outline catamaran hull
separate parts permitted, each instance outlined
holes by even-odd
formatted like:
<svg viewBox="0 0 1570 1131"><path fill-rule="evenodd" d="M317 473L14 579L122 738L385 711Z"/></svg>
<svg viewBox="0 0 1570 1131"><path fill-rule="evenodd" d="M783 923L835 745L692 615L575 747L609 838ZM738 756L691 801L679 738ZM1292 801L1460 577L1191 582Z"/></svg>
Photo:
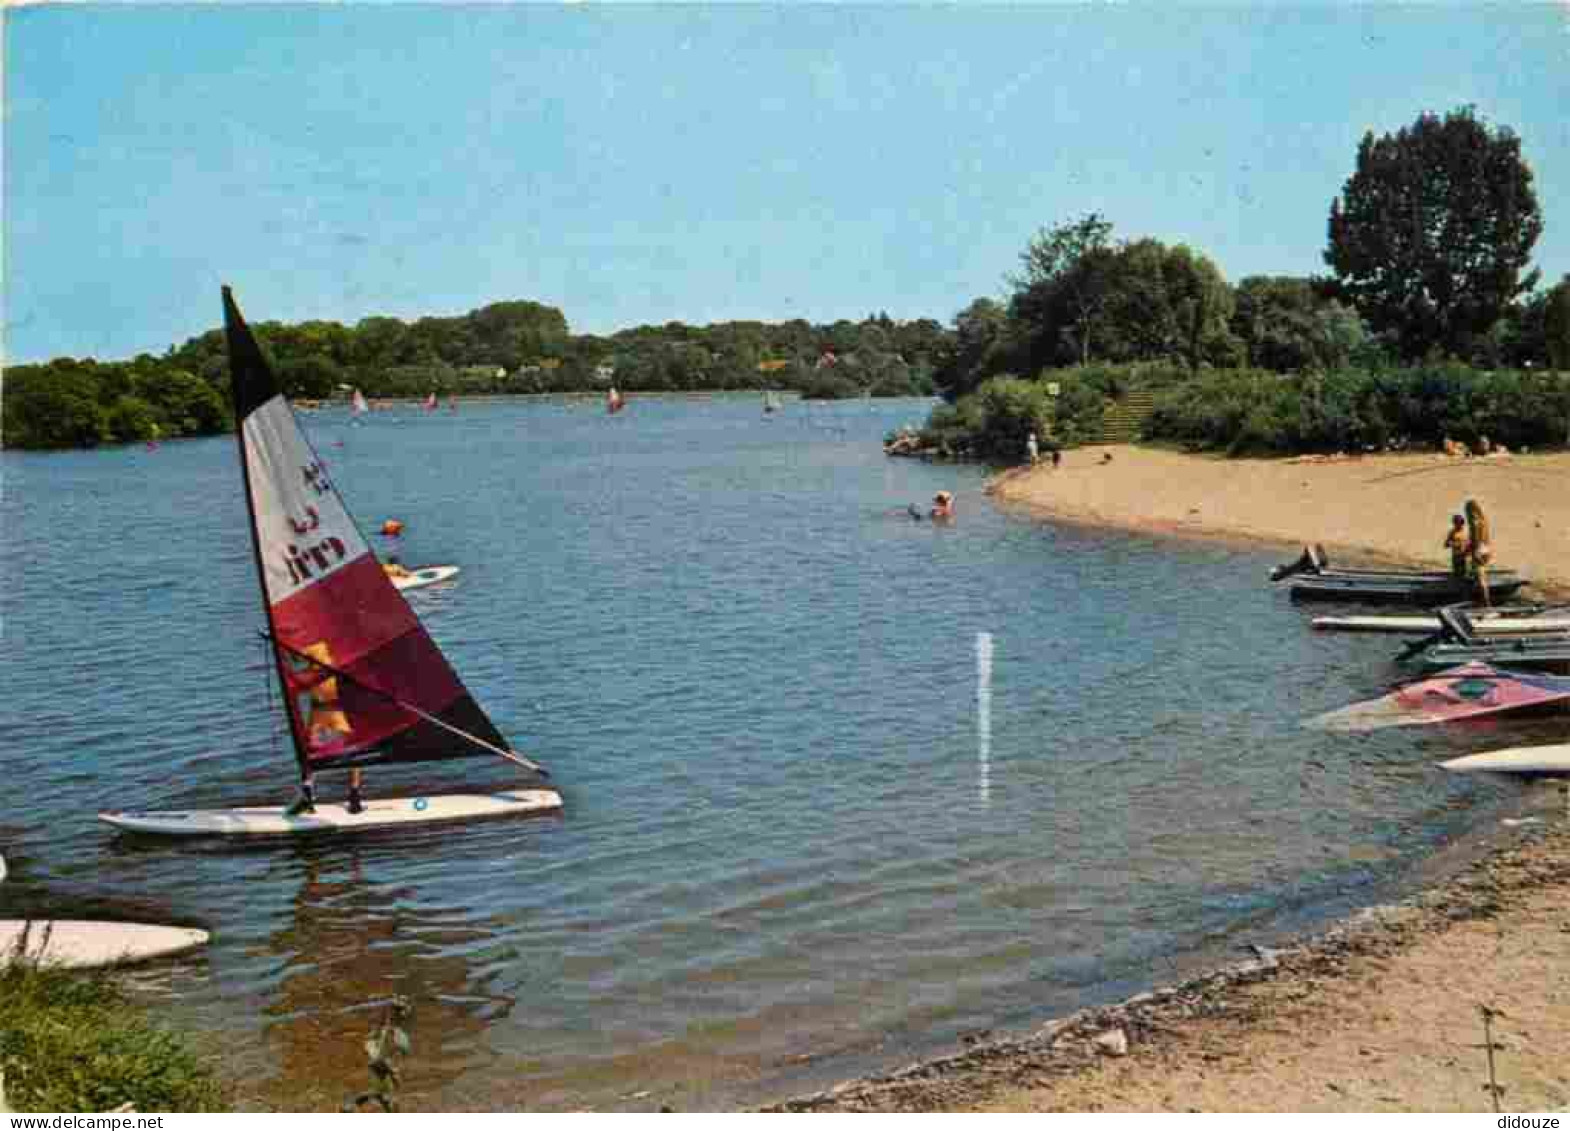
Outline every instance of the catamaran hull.
<svg viewBox="0 0 1570 1131"><path fill-rule="evenodd" d="M290 816L282 806L172 811L119 811L99 813L99 819L127 832L186 837L207 836L254 837L364 832L369 830L542 814L562 809L561 794L549 789L531 789L488 794L461 794L377 799L366 802L362 811L354 815L339 803L318 803L312 813Z"/></svg>

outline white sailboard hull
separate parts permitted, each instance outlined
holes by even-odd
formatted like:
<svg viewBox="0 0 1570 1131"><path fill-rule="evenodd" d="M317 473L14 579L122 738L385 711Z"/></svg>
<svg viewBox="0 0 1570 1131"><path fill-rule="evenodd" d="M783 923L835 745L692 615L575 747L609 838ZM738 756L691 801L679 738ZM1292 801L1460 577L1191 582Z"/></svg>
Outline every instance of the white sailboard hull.
<svg viewBox="0 0 1570 1131"><path fill-rule="evenodd" d="M284 805L209 810L121 811L99 813L99 819L124 831L170 836L216 836L247 837L359 832L376 829L541 814L562 809L561 795L552 789L529 789L486 794L457 794L368 800L359 814L350 813L342 803L317 802L314 812L289 816Z"/></svg>
<svg viewBox="0 0 1570 1131"><path fill-rule="evenodd" d="M460 573L460 567L447 565L428 567L412 571L406 576L395 576L390 578L395 588L401 592L421 588L448 580Z"/></svg>
<svg viewBox="0 0 1570 1131"><path fill-rule="evenodd" d="M204 945L210 940L208 932L198 929L145 924L82 920L0 920L0 967L19 956L41 965L80 968L148 960L180 954Z"/></svg>
<svg viewBox="0 0 1570 1131"><path fill-rule="evenodd" d="M1457 773L1485 773L1550 774L1570 775L1570 744L1518 747L1485 752L1449 760L1440 764L1444 769Z"/></svg>

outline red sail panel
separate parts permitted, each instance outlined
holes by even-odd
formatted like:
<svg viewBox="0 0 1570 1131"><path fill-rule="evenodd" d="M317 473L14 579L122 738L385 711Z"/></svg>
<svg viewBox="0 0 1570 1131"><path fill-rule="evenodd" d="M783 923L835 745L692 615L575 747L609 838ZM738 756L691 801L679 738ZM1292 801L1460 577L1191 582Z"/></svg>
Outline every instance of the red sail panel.
<svg viewBox="0 0 1570 1131"><path fill-rule="evenodd" d="M398 705L402 702L504 751L509 745L475 703L382 568L338 494L325 463L309 445L249 330L232 306L226 308L236 407L259 564L288 711L303 767L444 759L485 753L484 749Z"/></svg>

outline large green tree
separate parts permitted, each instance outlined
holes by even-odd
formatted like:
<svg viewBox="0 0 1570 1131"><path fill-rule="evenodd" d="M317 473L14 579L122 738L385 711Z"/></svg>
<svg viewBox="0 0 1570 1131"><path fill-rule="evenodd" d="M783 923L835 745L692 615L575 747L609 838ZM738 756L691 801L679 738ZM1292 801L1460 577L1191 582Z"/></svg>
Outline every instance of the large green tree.
<svg viewBox="0 0 1570 1131"><path fill-rule="evenodd" d="M1005 361L1028 373L1045 367L1087 363L1092 358L1103 361L1136 361L1183 358L1191 367L1234 363L1243 354L1228 325L1233 309L1232 294L1218 268L1206 257L1182 245L1169 246L1149 238L1109 245L1111 225L1094 213L1078 221L1041 232L1021 255L1024 271L1012 280L1015 288L1009 307L1011 330L1020 347Z"/></svg>
<svg viewBox="0 0 1570 1131"><path fill-rule="evenodd" d="M1530 253L1543 227L1531 171L1521 156L1519 138L1505 126L1493 130L1465 107L1441 117L1426 112L1410 126L1377 138L1367 132L1358 147L1355 171L1331 205L1326 262L1336 275L1338 287L1376 331L1393 331L1406 358L1420 358L1436 348L1464 357L1474 339L1487 333L1515 298L1533 289L1539 273L1527 270Z"/></svg>
<svg viewBox="0 0 1570 1131"><path fill-rule="evenodd" d="M1113 224L1100 214L1093 211L1075 219L1038 231L1021 254L1021 272L1010 279L1014 292L1010 305L1011 317L1036 331L1028 334L1028 364L1034 369L1060 359L1088 363L1094 348L1099 346L1102 322L1110 291L1111 239Z"/></svg>

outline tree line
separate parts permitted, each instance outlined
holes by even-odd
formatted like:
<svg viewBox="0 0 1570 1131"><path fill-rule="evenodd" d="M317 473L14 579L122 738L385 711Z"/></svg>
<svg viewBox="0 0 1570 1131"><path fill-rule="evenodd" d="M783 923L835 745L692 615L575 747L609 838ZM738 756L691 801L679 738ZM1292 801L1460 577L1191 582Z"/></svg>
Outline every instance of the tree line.
<svg viewBox="0 0 1570 1131"><path fill-rule="evenodd" d="M1462 108L1442 117L1428 113L1395 134L1362 138L1351 176L1329 206L1324 276L1248 276L1233 286L1201 251L1147 237L1117 240L1112 221L1095 211L1044 229L1027 243L1004 298L976 298L946 325L927 317L901 323L880 312L860 321L644 325L605 336L572 334L560 309L531 301L498 302L456 317L368 317L351 326L329 321L254 325L292 399L327 399L357 386L369 397L582 392L614 386L627 391L790 389L810 397L941 394L948 403L932 420L935 443L946 450L990 451L1017 431L1017 414L1033 404L1030 428L1060 444L1094 438L1104 404L1134 384L1155 382L1171 397L1206 374L1233 373L1232 387L1265 390L1275 408L1252 419L1280 419L1284 401L1324 395L1308 376L1459 365L1480 370L1570 368L1570 277L1543 291L1528 259L1544 223L1517 137ZM4 388L5 442L12 447L80 446L218 431L228 426L226 359L222 330L213 329L165 353L121 362L66 359L9 369ZM1273 443L1328 442L1351 431L1278 428ZM1192 412L1173 434L1198 444ZM1356 436L1381 436L1379 421L1368 420ZM1232 447L1233 436L1218 434L1210 445ZM987 405L998 413L998 428L987 427Z"/></svg>
<svg viewBox="0 0 1570 1131"><path fill-rule="evenodd" d="M1428 112L1392 135L1366 134L1357 148L1354 171L1329 205L1324 276L1250 276L1231 287L1205 254L1150 238L1115 240L1111 221L1095 211L1042 230L1026 245L1006 299L978 298L954 318L955 349L934 377L947 403L935 410L921 441L927 450L1017 461L1027 432L1060 446L1097 438L1107 404L1136 384L1155 393L1156 410L1145 426L1146 438L1236 453L1354 450L1490 436L1515 447L1566 443L1570 387L1545 371L1570 369L1570 275L1545 291L1529 257L1545 223L1516 134L1463 108L1441 117Z"/></svg>
<svg viewBox="0 0 1570 1131"><path fill-rule="evenodd" d="M350 327L331 321L253 323L257 338L272 356L284 393L294 400L326 400L358 388L369 398L586 392L615 386L623 391L794 390L807 397L922 396L935 392L933 374L949 353L952 334L932 318L900 322L883 313L829 323L736 321L696 327L677 322L634 328L606 336L572 334L560 309L529 301L498 302L456 317L427 317L408 322L389 317L369 317ZM66 358L8 369L4 386L5 444L19 448L76 447L210 433L230 428L226 343L221 328L195 336L160 357L144 354L124 363Z"/></svg>

